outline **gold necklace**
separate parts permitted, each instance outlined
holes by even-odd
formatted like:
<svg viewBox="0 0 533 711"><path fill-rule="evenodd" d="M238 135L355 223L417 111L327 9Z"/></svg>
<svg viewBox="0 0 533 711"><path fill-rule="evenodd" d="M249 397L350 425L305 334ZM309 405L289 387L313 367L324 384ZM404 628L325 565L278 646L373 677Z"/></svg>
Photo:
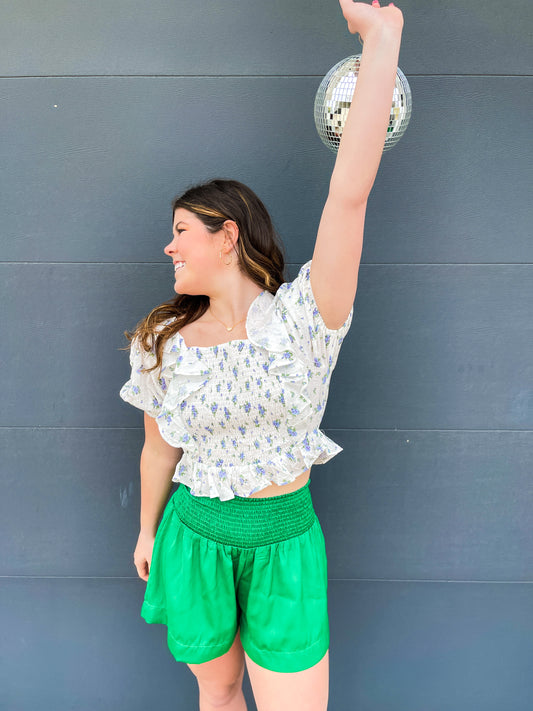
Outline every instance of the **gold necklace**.
<svg viewBox="0 0 533 711"><path fill-rule="evenodd" d="M215 319L221 323L225 327L228 332L231 332L235 326L242 322L243 321L245 321L247 317L245 317L240 321L236 322L233 326L229 327L217 318L211 310L211 312L212 314Z"/></svg>

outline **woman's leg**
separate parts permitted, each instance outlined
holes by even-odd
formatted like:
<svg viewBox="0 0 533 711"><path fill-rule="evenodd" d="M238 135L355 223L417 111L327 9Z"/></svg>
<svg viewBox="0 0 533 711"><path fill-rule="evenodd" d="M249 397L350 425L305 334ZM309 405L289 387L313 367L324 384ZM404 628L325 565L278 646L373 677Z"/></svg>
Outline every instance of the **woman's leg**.
<svg viewBox="0 0 533 711"><path fill-rule="evenodd" d="M198 664L187 664L196 677L199 688L199 703L200 711L213 711L217 709L227 711L248 711L242 689L242 684L244 672L244 655L238 630L234 641L228 652L213 660Z"/></svg>
<svg viewBox="0 0 533 711"><path fill-rule="evenodd" d="M329 689L329 650L320 661L310 668L302 671L289 673L271 671L260 666L251 660L249 656L245 653L246 664L258 711L326 711L328 703Z"/></svg>

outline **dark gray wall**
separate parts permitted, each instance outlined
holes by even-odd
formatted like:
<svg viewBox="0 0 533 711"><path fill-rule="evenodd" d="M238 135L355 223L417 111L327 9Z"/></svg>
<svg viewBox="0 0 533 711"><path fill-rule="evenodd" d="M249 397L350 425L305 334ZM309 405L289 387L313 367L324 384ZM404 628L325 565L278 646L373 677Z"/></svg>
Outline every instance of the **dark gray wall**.
<svg viewBox="0 0 533 711"><path fill-rule="evenodd" d="M334 0L210 3L200 0L20 1L4 6L0 30L2 114L1 279L5 318L2 330L2 452L0 609L1 623L0 707L9 711L140 710L150 705L184 711L197 708L197 684L186 666L175 663L167 649L164 626L146 624L139 615L145 584L138 579L131 559L138 532L139 495L138 460L142 444L142 414L119 400L118 390L130 373L122 333L159 302L172 296L172 269L161 249L170 239L170 199L192 181L231 176L248 183L264 199L285 242L292 275L311 254L335 156L321 145L312 122L313 99L323 74L341 58L360 51ZM400 62L413 90L413 117L403 140L384 156L369 203L354 320L335 371L323 429L344 447L342 455L312 471L312 493L329 548L332 711L529 711L533 705L532 324L531 151L533 11L529 1L475 3L404 0L405 27Z"/></svg>

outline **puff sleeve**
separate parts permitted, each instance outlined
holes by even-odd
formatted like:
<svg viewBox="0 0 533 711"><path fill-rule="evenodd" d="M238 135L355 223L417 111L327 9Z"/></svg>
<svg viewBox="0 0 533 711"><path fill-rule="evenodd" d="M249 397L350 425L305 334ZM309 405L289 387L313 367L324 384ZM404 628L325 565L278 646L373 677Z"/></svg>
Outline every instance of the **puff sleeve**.
<svg viewBox="0 0 533 711"><path fill-rule="evenodd" d="M150 372L143 372L142 368L150 368L156 363L156 357L154 351L146 352L139 343L136 337L131 342L130 356L131 374L130 379L121 387L120 396L123 400L144 411L153 418L157 417L161 410L167 387L163 368L160 374L158 368Z"/></svg>
<svg viewBox="0 0 533 711"><path fill-rule="evenodd" d="M352 322L354 308L352 307L346 321L337 329L331 329L326 326L320 313L311 288L310 275L311 259L301 267L297 276L293 281L282 284L276 294L276 298L281 316L291 340L305 357L307 362L331 372L336 364L341 346Z"/></svg>

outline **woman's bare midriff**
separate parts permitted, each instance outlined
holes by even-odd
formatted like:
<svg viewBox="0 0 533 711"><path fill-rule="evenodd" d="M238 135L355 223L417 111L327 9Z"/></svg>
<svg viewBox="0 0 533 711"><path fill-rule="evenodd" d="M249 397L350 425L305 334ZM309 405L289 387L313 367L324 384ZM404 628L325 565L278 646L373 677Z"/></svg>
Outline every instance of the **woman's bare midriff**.
<svg viewBox="0 0 533 711"><path fill-rule="evenodd" d="M297 477L296 479L288 484L282 485L271 484L271 485L253 494L251 494L249 498L261 498L278 496L290 493L299 489L305 485L309 479L310 475L310 468Z"/></svg>

